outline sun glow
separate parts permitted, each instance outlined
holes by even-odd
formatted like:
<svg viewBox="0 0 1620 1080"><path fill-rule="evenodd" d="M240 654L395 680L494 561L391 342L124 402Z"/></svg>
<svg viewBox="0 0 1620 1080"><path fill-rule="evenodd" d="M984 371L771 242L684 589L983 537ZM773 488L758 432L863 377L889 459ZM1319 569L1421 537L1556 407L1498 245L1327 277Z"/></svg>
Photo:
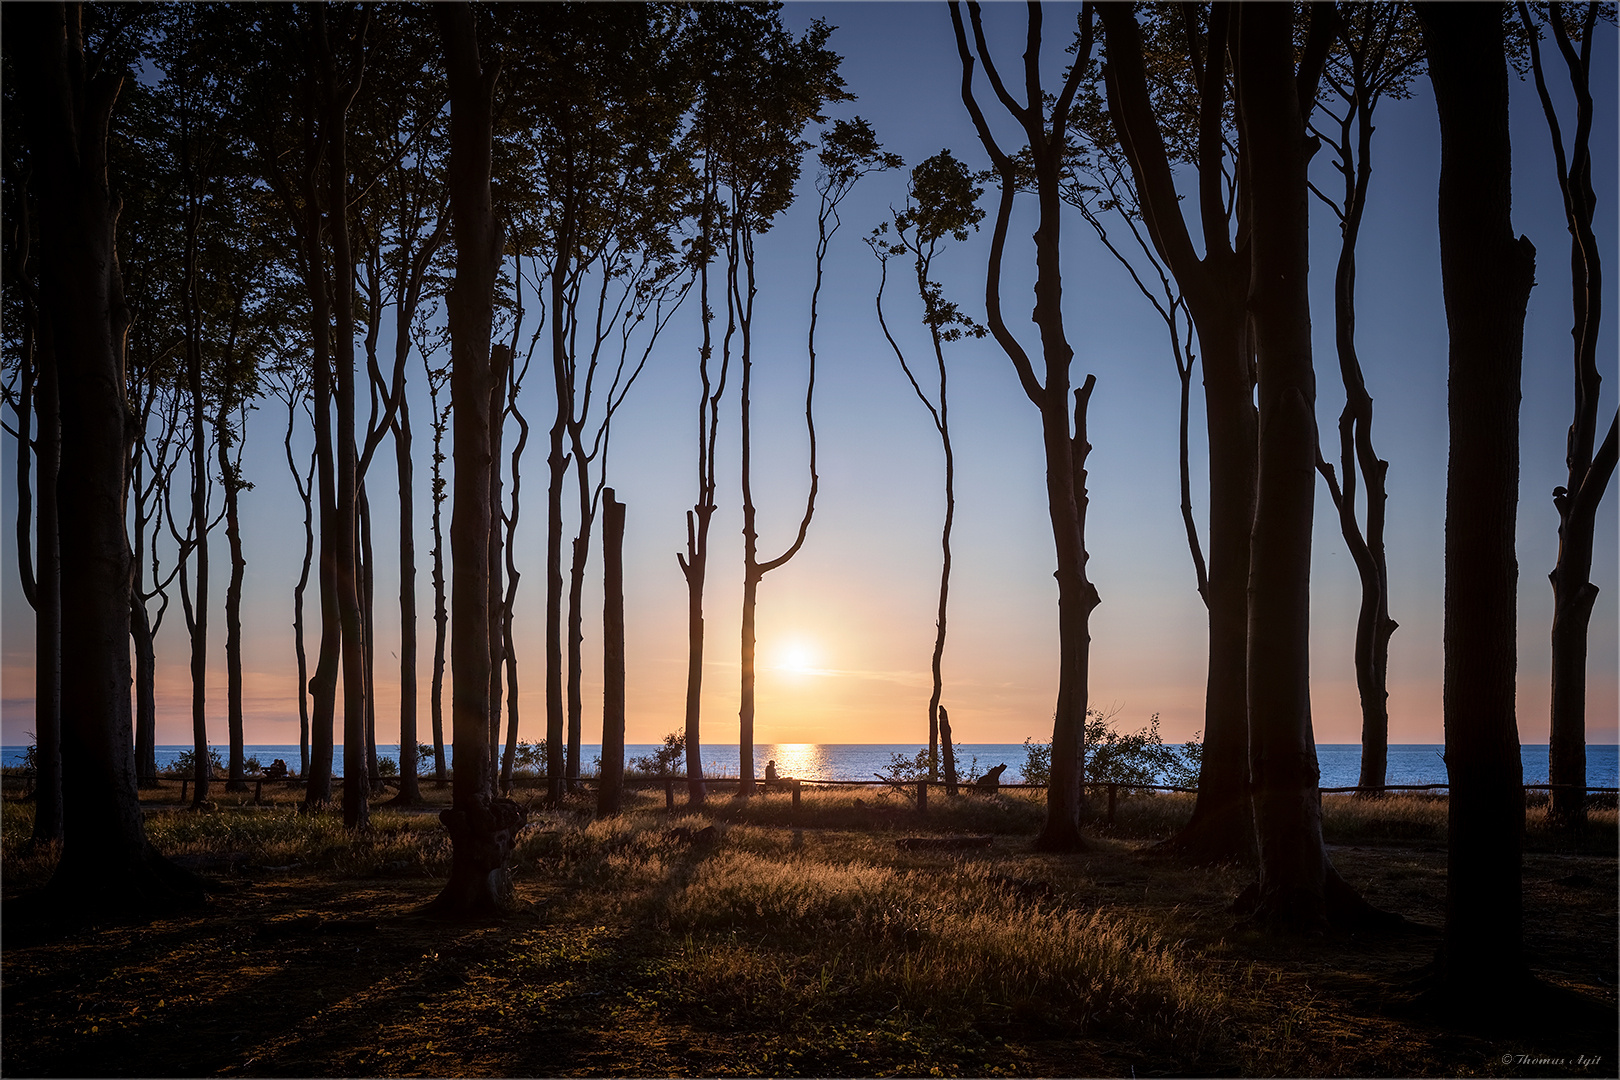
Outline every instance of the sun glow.
<svg viewBox="0 0 1620 1080"><path fill-rule="evenodd" d="M809 674L818 670L820 657L814 646L800 638L785 642L777 648L775 667L781 671L802 674Z"/></svg>

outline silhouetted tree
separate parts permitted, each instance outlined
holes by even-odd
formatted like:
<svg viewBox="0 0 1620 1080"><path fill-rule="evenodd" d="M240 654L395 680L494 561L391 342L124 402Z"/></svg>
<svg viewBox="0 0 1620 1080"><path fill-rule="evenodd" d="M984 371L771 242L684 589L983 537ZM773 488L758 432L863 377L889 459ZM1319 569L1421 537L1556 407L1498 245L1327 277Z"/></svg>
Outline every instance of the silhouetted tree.
<svg viewBox="0 0 1620 1080"><path fill-rule="evenodd" d="M451 402L447 400L441 409L439 395L450 379L449 366L434 368L430 361L438 350L432 343L437 334L428 330L425 319L419 318L412 331L423 359L425 376L429 387L433 434L432 473L430 486L432 547L431 556L431 575L434 591L435 644L430 687L430 714L434 751L435 787L444 787L447 781L443 720L443 688L448 620L443 555L442 508L447 497L447 483L443 475L443 439L449 428Z"/></svg>
<svg viewBox="0 0 1620 1080"><path fill-rule="evenodd" d="M1356 252L1372 170L1373 112L1382 97L1408 98L1410 81L1422 66L1422 47L1415 16L1409 6L1337 5L1338 27L1323 79L1333 91L1334 105L1319 106L1335 123L1336 131L1325 131L1311 123L1311 131L1332 149L1344 188L1338 200L1313 187L1340 220L1341 244L1334 285L1335 343L1347 402L1339 417L1341 488L1333 468L1318 452L1317 467L1326 481L1340 521L1341 532L1358 570L1362 592L1356 630L1354 660L1362 717L1360 788L1382 788L1387 781L1388 731L1387 681L1389 641L1398 624L1389 616L1389 583L1384 541L1387 462L1377 457L1372 440L1373 406L1355 346ZM1357 475L1364 489L1365 527L1357 519Z"/></svg>
<svg viewBox="0 0 1620 1080"><path fill-rule="evenodd" d="M623 549L625 509L612 488L605 490L605 509L603 529L604 593L604 687L601 779L598 792L598 817L606 817L618 813L624 772L625 692Z"/></svg>
<svg viewBox="0 0 1620 1080"><path fill-rule="evenodd" d="M1252 262L1248 304L1258 369L1259 455L1249 589L1248 675L1251 791L1260 877L1243 904L1258 921L1275 926L1315 928L1330 922L1349 923L1370 917L1372 911L1334 871L1322 840L1319 773L1311 721L1309 686L1310 557L1317 449L1308 291L1308 163L1312 147L1306 126L1331 38L1326 11L1313 9L1306 46L1296 66L1290 7L1241 7L1234 14L1234 51L1245 219L1251 222Z"/></svg>
<svg viewBox="0 0 1620 1080"><path fill-rule="evenodd" d="M786 564L801 549L813 517L819 480L813 406L816 376L818 307L828 245L841 224L837 209L857 181L869 172L900 167L899 156L883 152L868 122L858 118L837 121L822 136L816 189L819 195L814 281L807 338L808 372L805 402L809 482L804 511L793 542L775 558L760 559L751 473L751 403L753 302L757 292L754 235L769 228L770 214L761 215L768 186L758 184L758 173L737 184L745 174L739 169L732 174L732 244L741 254L744 279L731 275L742 338L740 390L741 489L743 500L744 570L741 626L740 797L754 793L754 758L756 612L758 587L767 573ZM807 39L784 58L793 67L773 71L771 83L811 91L798 101L766 103L768 122L754 130L765 135L762 143L749 147L760 166L796 176L803 147L798 135L824 101L845 97L835 71L839 58L820 47L827 28L817 22Z"/></svg>
<svg viewBox="0 0 1620 1080"><path fill-rule="evenodd" d="M1515 543L1519 473L1519 402L1524 320L1535 269L1534 246L1512 230L1508 84L1501 12L1495 5L1427 4L1418 7L1440 123L1439 233L1442 281L1449 335L1448 411L1450 434L1446 504L1443 704L1449 781L1446 924L1438 958L1439 993L1447 997L1501 1009L1514 1000L1530 979L1522 950L1523 775L1515 713L1517 565Z"/></svg>
<svg viewBox="0 0 1620 1080"><path fill-rule="evenodd" d="M271 388L287 405L287 422L282 442L289 471L302 504L305 542L299 578L293 590L294 604L293 631L298 687L297 693L300 727L300 776L307 778L310 765L310 724L307 658L304 641L304 599L315 549L313 506L316 460L312 451L307 468L302 470L293 451L293 439L300 411L313 423L310 401L310 375L303 365L307 352L300 343L296 350L302 355L284 357L273 369L275 379Z"/></svg>
<svg viewBox="0 0 1620 1080"><path fill-rule="evenodd" d="M989 330L1012 362L1025 393L1040 412L1045 455L1048 508L1056 548L1059 595L1059 675L1045 825L1035 844L1039 850L1073 850L1083 846L1079 823L1084 779L1083 746L1089 667L1089 615L1099 602L1097 590L1087 577L1084 526L1087 500L1084 463L1090 448L1086 436L1086 407L1096 379L1089 374L1073 398L1073 429L1070 425L1070 367L1073 355L1063 324L1060 260L1061 176L1069 114L1082 74L1090 60L1092 4L1081 5L1079 50L1057 97L1049 102L1041 88L1040 57L1043 17L1040 3L1029 4L1024 73L1029 100L1021 105L1005 87L984 39L979 4L968 4L974 42L971 49L958 2L952 1L951 12L962 69L961 93L981 142L992 159L1001 187L986 280L986 305ZM1045 381L1038 379L1028 353L1004 322L1000 292L1003 256L1013 202L1021 181L1015 159L1000 146L973 93L975 50L997 99L1019 125L1027 141L1037 200L1035 307L1031 316L1039 331Z"/></svg>
<svg viewBox="0 0 1620 1080"><path fill-rule="evenodd" d="M455 281L445 298L451 343L451 389L455 407L455 494L451 526L453 586L452 666L455 749L452 807L440 814L453 840L451 879L429 910L444 916L464 917L502 908L510 887L505 868L515 836L527 816L516 803L496 797L490 747L490 684L500 635L489 578L491 540L497 526L489 478L497 463L492 454L490 430L495 371L490 358L495 285L502 257L503 236L493 214L491 185L492 107L501 63L481 61L472 6L458 3L435 7L448 78L450 112L448 182L456 260Z"/></svg>
<svg viewBox="0 0 1620 1080"><path fill-rule="evenodd" d="M36 212L31 191L32 170L20 127L17 82L9 49L5 57L5 184L5 268L4 283L6 368L16 372L4 391L18 425L11 433L18 442L15 481L17 502L16 535L18 568L24 595L35 611L35 812L30 844L53 843L62 838L62 765L60 700L60 608L56 508L56 488L60 443L55 366L49 329L41 320L37 269L33 257ZM37 511L31 493L38 484Z"/></svg>
<svg viewBox="0 0 1620 1080"><path fill-rule="evenodd" d="M944 462L945 510L941 534L942 559L935 642L931 662L933 684L928 709L929 751L929 781L938 782L943 656L946 638L951 555L951 535L954 518L954 455L949 431L948 376L942 344L960 339L965 332L981 338L986 331L944 297L942 284L930 278L933 260L947 237L963 242L984 216L976 201L983 192L968 169L945 149L912 169L906 207L892 217L896 242L886 241L887 221L867 241L879 258L882 270L876 300L879 323L911 386L928 413L940 437ZM889 257L910 255L939 376L937 402L924 391L884 320L882 300Z"/></svg>
<svg viewBox="0 0 1620 1080"><path fill-rule="evenodd" d="M130 57L113 51L129 45L127 23L142 16L139 11L96 11L101 39L87 49L83 7L45 2L6 11L5 44L17 80L32 175L37 184L40 253L39 322L59 365L62 453L58 480L61 566L61 600L64 848L46 893L53 908L99 910L146 907L198 896L197 881L159 856L147 843L135 779L130 702L130 550L125 530L128 403L125 394L123 351L128 324L114 243L119 199L110 189L106 165L108 124Z"/></svg>
<svg viewBox="0 0 1620 1080"><path fill-rule="evenodd" d="M1142 30L1129 10L1109 3L1098 8L1108 47L1105 74L1109 120L1131 172L1132 192L1154 250L1175 280L1202 346L1209 463L1209 547L1207 572L1192 529L1189 485L1184 482L1183 515L1208 617L1208 655L1203 756L1195 812L1169 846L1205 860L1248 856L1254 845L1248 796L1248 593L1251 537L1255 508L1257 426L1252 345L1244 312L1250 277L1250 242L1238 201L1237 163L1230 139L1237 134L1227 76L1233 6L1216 2L1203 14L1191 6L1153 11L1151 48L1144 48ZM1196 167L1201 256L1181 208L1172 173L1173 161ZM1108 137L1093 128L1090 140L1104 159L1108 154ZM1191 358L1177 360L1185 392L1191 375ZM1185 90L1190 85L1197 95L1188 103Z"/></svg>
<svg viewBox="0 0 1620 1080"><path fill-rule="evenodd" d="M1590 582L1596 512L1616 464L1620 414L1615 416L1595 453L1601 378L1596 358L1602 299L1601 247L1593 228L1596 196L1592 180L1590 137L1594 107L1590 76L1594 33L1602 5L1586 3L1577 30L1561 2L1548 7L1545 19L1566 65L1576 103L1575 131L1567 150L1546 80L1539 39L1540 31L1522 0L1516 7L1528 39L1535 83L1552 138L1556 172L1570 234L1574 326L1575 407L1566 448L1567 482L1552 493L1559 520L1559 556L1550 577L1553 590L1551 721L1549 743L1549 775L1552 820L1563 827L1581 828L1586 820L1586 660L1589 624L1598 589Z"/></svg>

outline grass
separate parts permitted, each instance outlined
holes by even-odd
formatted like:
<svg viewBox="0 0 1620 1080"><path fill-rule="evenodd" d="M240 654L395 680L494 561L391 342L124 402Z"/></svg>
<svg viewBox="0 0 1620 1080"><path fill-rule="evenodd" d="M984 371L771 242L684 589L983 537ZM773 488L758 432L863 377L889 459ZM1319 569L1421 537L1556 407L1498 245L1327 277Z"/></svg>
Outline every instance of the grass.
<svg viewBox="0 0 1620 1080"><path fill-rule="evenodd" d="M8 926L4 967L7 1037L0 1066L13 1074L114 1074L136 1060L153 1074L615 1074L932 1075L1195 1073L1306 1075L1502 1073L1502 1047L1547 1052L1531 1035L1442 1032L1388 1013L1400 976L1432 953L1433 939L1277 941L1241 928L1224 909L1250 875L1243 867L1188 867L1149 851L1191 814L1192 796L1144 792L1119 800L1113 824L1092 821L1093 849L1079 856L1036 855L1028 847L1045 811L1036 792L932 799L924 817L903 797L873 789L804 789L797 814L785 792L665 813L662 789L631 791L624 815L596 822L589 797L550 811L533 802L511 866L528 918L449 928L416 916L448 872L450 851L435 811L449 793L426 787L427 808L373 807L370 832L350 834L336 812L298 813L296 791L266 790L267 805L220 793L217 809L196 814L177 805L177 788L145 792L148 836L159 850L233 887L198 913L46 940ZM1614 1005L1615 811L1595 809L1586 836L1571 842L1547 832L1544 807L1532 807L1527 832L1526 909L1537 916L1526 942L1554 978ZM1444 898L1445 799L1326 797L1324 829L1340 871L1375 903L1436 927ZM54 852L27 850L32 807L11 797L0 806L0 864L8 897L47 878ZM989 835L990 848L963 853L896 851L896 838L917 833ZM715 840L693 844L690 834L713 823Z"/></svg>

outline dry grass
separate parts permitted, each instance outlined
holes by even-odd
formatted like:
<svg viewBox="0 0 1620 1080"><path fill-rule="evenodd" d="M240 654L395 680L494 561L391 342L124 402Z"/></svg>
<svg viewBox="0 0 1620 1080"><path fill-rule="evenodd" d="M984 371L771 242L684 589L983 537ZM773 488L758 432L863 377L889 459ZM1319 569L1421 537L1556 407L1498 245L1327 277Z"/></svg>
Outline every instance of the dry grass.
<svg viewBox="0 0 1620 1080"><path fill-rule="evenodd" d="M1225 906L1249 878L1244 867L1188 867L1146 851L1191 813L1191 795L1141 793L1119 800L1113 825L1093 819L1094 850L1079 856L1036 855L1027 848L1044 808L1024 793L932 800L926 818L899 797L864 790L804 791L797 816L785 794L744 801L717 796L703 812L664 813L662 789L633 794L627 814L596 822L583 799L554 812L533 804L512 864L517 893L533 916L497 926L445 928L413 916L450 866L446 836L433 811L374 807L368 834L346 832L338 812L298 813L291 798L196 813L175 806L176 789L148 795L147 832L158 849L237 886L196 916L53 941L7 936L5 1072L110 1074L131 1060L153 1073L350 1074L933 1075L1187 1073L1302 1075L1512 1073L1494 1065L1504 1048L1545 1049L1531 1038L1469 1040L1387 1015L1390 981L1432 955L1432 939L1278 942L1237 927ZM1530 941L1544 967L1581 974L1569 984L1613 998L1612 938L1615 811L1600 809L1576 846L1545 833L1545 810L1531 809L1526 909L1542 912ZM1437 925L1444 894L1444 799L1327 797L1324 824L1338 867L1376 904ZM54 853L25 850L32 807L8 799L0 809L0 858L8 896L46 879ZM896 851L897 835L928 832L992 834L991 847L964 854ZM196 963L239 965L232 979L195 979ZM73 1010L96 987L99 1034ZM181 985L187 986L185 1024L166 1020ZM693 844L693 834L713 823L713 839Z"/></svg>

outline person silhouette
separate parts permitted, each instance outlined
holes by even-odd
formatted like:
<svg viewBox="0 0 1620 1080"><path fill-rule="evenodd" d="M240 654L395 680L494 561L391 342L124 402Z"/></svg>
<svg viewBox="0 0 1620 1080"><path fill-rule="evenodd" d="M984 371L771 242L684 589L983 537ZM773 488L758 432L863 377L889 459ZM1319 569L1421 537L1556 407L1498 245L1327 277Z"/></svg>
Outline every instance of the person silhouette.
<svg viewBox="0 0 1620 1080"><path fill-rule="evenodd" d="M766 783L775 783L778 779L776 764L773 759L767 762L765 773L765 779Z"/></svg>

